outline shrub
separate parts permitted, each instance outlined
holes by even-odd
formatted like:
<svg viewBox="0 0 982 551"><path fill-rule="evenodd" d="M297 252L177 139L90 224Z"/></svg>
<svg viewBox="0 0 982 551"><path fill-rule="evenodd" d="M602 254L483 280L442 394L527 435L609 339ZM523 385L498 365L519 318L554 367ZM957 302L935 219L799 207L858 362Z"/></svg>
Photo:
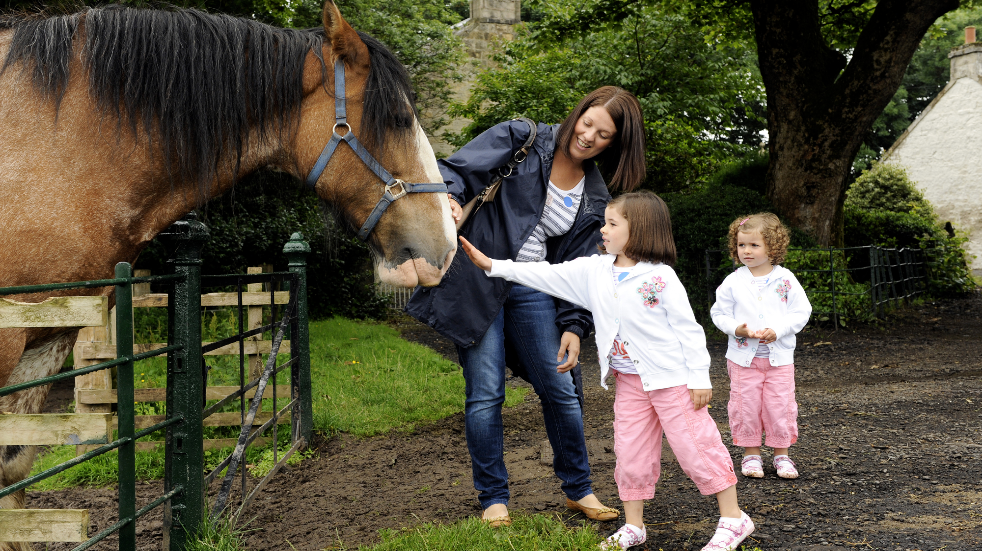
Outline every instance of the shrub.
<svg viewBox="0 0 982 551"><path fill-rule="evenodd" d="M833 318L832 313L836 313L840 324L845 325L847 321L871 321L876 317L871 309L870 284L856 282L847 270L849 266L849 258L843 250L832 249L831 256L829 250L808 250L790 249L783 265L793 272L807 294L813 310L812 319L820 321L827 321ZM829 270L834 270L830 278Z"/></svg>
<svg viewBox="0 0 982 551"><path fill-rule="evenodd" d="M953 237L944 237L940 239L929 237L919 239L919 245L924 251L929 272L927 287L927 292L933 296L947 296L964 294L973 291L976 287L969 266L969 258L963 246L968 239L965 235L958 233Z"/></svg>
<svg viewBox="0 0 982 551"><path fill-rule="evenodd" d="M662 195L670 210L678 257L675 269L688 292L692 306L698 318L704 321L708 319L707 291L711 285L715 286L719 281L708 282L705 271L705 250L710 249L725 249L729 225L736 217L744 214L769 210L769 202L760 194L743 188L723 186L717 189L707 189L692 193L667 193Z"/></svg>
<svg viewBox="0 0 982 551"><path fill-rule="evenodd" d="M883 210L898 213L911 213L934 222L935 218L931 205L910 179L905 169L899 165L875 163L871 169L863 171L848 189L846 195L846 205L871 210Z"/></svg>
<svg viewBox="0 0 982 551"><path fill-rule="evenodd" d="M384 297L377 294L370 254L366 246L334 225L329 217L322 215L320 198L287 175L281 173L261 172L247 178L234 187L231 192L210 201L202 211L211 236L202 252L202 274L243 273L248 266L272 265L275 271L287 270L287 259L281 251L293 232L301 232L312 248L307 260L309 313L312 318L321 319L337 315L358 318L384 318L386 310ZM136 267L149 269L155 274L167 274L169 253L161 240L154 239L137 261Z"/></svg>
<svg viewBox="0 0 982 551"><path fill-rule="evenodd" d="M927 219L916 213L900 212L878 209L870 209L852 204L847 204L844 209L844 227L845 245L848 247L874 245L900 248L904 247L917 248L920 240L927 236L933 238L941 238L944 233L933 220Z"/></svg>

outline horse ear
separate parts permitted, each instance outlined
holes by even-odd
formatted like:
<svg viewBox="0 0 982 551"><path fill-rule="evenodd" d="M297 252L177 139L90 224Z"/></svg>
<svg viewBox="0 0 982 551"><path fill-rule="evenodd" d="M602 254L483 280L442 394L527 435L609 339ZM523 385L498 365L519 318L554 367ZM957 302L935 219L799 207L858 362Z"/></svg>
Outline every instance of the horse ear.
<svg viewBox="0 0 982 551"><path fill-rule="evenodd" d="M368 50L354 29L345 21L333 0L325 0L323 11L323 23L327 39L330 41L335 56L350 62L361 61L367 62Z"/></svg>

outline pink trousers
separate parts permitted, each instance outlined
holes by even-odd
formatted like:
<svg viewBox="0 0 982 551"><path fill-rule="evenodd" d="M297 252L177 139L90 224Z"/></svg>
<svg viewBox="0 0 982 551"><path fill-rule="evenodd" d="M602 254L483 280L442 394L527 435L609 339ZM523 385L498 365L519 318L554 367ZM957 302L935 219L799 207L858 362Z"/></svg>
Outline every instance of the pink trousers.
<svg viewBox="0 0 982 551"><path fill-rule="evenodd" d="M771 366L768 358L754 358L750 366L743 367L727 359L727 367L731 383L730 397L728 405L729 422L734 445L742 447L761 447L762 435L766 435L765 445L775 448L786 448L797 442L798 434L797 416L798 408L795 397L794 364Z"/></svg>
<svg viewBox="0 0 982 551"><path fill-rule="evenodd" d="M695 411L687 387L681 386L644 392L639 375L616 372L616 395L614 407L614 449L616 457L615 478L621 501L633 501L653 498L661 467L662 435L664 433L684 472L696 485L703 495L715 494L737 483L731 456L723 443L718 427L705 408Z"/></svg>

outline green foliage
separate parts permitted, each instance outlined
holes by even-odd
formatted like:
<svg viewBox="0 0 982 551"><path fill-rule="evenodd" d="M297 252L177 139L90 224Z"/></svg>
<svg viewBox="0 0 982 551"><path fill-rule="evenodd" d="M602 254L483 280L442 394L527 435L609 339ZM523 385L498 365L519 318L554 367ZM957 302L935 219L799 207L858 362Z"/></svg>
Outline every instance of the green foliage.
<svg viewBox="0 0 982 551"><path fill-rule="evenodd" d="M922 237L918 244L924 252L929 271L927 290L930 295L940 297L961 295L974 291L977 287L969 268L971 261L963 246L969 239L963 234L957 231L955 236L942 238Z"/></svg>
<svg viewBox="0 0 982 551"><path fill-rule="evenodd" d="M847 204L844 209L845 246L852 247L871 245L900 248L904 247L913 248L918 247L919 240L925 236L940 238L943 233L933 221L924 218L915 213L897 212L885 210L868 210L858 206Z"/></svg>
<svg viewBox="0 0 982 551"><path fill-rule="evenodd" d="M200 526L200 530L196 537L189 539L187 551L243 551L247 548L244 540L250 528L236 527L233 519L227 516L223 516L213 521L206 516Z"/></svg>
<svg viewBox="0 0 982 551"><path fill-rule="evenodd" d="M442 0L419 0L396 2L389 0L337 0L338 9L355 30L368 33L388 46L409 72L416 97L416 104L422 115L420 121L429 135L447 123L446 109L452 98L454 84L463 80L458 68L463 61L462 41L454 35L451 26L462 19L460 0L449 2ZM322 2L318 0L313 2L316 7L317 18L310 22L311 26L320 24L320 9Z"/></svg>
<svg viewBox="0 0 982 551"><path fill-rule="evenodd" d="M490 126L518 115L550 123L561 122L584 94L604 85L616 85L631 91L640 99L646 122L649 178L644 186L661 191L681 190L710 176L719 165L758 146L761 138L763 93L752 50L741 43L705 44L699 29L684 17L651 3L618 5L624 16L615 20L606 19L614 2L595 0L583 4L559 0L540 0L534 3L544 15L540 21L526 24L515 40L504 45L495 67L479 75L468 102L454 107L452 114L469 118L473 123L448 140L459 147ZM580 26L578 21L595 17L602 23Z"/></svg>
<svg viewBox="0 0 982 551"><path fill-rule="evenodd" d="M762 196L766 194L766 175L768 170L769 158L767 154L756 153L747 156L746 158L731 162L723 166L709 178L708 183L710 188L737 187L750 190Z"/></svg>
<svg viewBox="0 0 982 551"><path fill-rule="evenodd" d="M709 298L709 290L714 291L720 280L708 281L706 274L706 250L726 249L728 227L740 215L768 210L768 201L763 195L746 189L733 186L723 186L704 189L691 193L668 193L662 195L670 210L678 258L675 269L688 293L690 302L698 319L708 320L708 310L715 297ZM728 260L728 252L723 252L721 262L718 255L710 259L710 264L715 267L721 264L730 268L723 268L723 278L732 268L732 263Z"/></svg>
<svg viewBox="0 0 982 551"><path fill-rule="evenodd" d="M814 319L821 321L837 320L843 326L852 321L867 322L876 318L871 308L870 283L856 282L849 271L849 259L844 251L837 249L816 250L812 249L789 249L784 266L793 272L805 291L812 306Z"/></svg>
<svg viewBox="0 0 982 551"><path fill-rule="evenodd" d="M281 250L293 232L302 232L311 247L311 253L308 257L308 302L311 319L320 319L336 315L358 318L383 318L387 313L385 299L376 293L373 268L368 247L334 224L331 219L323 214L321 201L314 194L283 173L259 172L242 181L228 193L209 202L202 211L211 235L202 252L202 272L207 274L244 273L247 267L270 265L277 271L286 271L287 259ZM135 267L149 269L155 274L169 273L166 261L170 256L161 239L154 239L138 260Z"/></svg>
<svg viewBox="0 0 982 551"><path fill-rule="evenodd" d="M950 72L949 51L963 43L963 28L970 25L982 26L982 11L975 2L962 2L962 6L957 10L950 12L937 21L922 40L920 46L911 59L899 88L890 102L874 123L853 166L854 174L866 169L886 151L927 107L948 83Z"/></svg>
<svg viewBox="0 0 982 551"><path fill-rule="evenodd" d="M934 221L933 209L909 177L905 168L895 164L875 163L870 169L863 172L846 191L845 206L866 210L882 210L897 213L910 213L927 221Z"/></svg>

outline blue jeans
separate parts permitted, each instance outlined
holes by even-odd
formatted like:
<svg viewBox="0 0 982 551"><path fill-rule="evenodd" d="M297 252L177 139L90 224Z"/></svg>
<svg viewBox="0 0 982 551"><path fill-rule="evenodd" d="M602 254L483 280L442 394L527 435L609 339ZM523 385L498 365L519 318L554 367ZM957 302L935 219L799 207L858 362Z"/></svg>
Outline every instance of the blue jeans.
<svg viewBox="0 0 982 551"><path fill-rule="evenodd" d="M505 355L520 362L541 402L546 431L554 453L553 465L555 473L562 481L561 488L570 499L578 500L592 493L589 465L583 430L582 412L571 374L556 372L561 335L555 323L556 310L553 298L541 292L515 284L503 307L479 343L469 348L457 347L466 383L465 423L467 444L471 456L474 482L482 508L501 503L507 505L509 498L507 471L504 463L502 409L505 396Z"/></svg>

